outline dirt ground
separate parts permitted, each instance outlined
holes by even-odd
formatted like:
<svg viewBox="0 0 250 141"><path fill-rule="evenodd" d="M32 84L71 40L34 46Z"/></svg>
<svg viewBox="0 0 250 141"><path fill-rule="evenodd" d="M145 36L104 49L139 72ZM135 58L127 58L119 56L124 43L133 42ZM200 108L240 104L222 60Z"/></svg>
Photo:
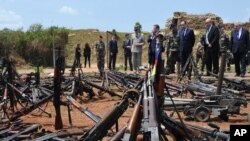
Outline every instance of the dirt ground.
<svg viewBox="0 0 250 141"><path fill-rule="evenodd" d="M88 107L88 109L97 115L102 117L109 111L114 107L114 105L120 101L120 98L116 97L112 97L106 93L101 97L95 96L93 100L89 101L88 102L86 94L80 97L82 99L78 100L84 107ZM73 106L71 113L73 125L71 126L69 125L69 121L67 107L61 105L61 111L62 115L63 123L65 129L72 128L89 129L96 124L85 115L75 108ZM51 100L46 107L46 111L50 112L53 116L50 118L44 114L40 114L41 112L37 110L33 111L32 114L26 115L21 118L24 122L31 123L38 123L42 124L44 129L54 131L55 114L53 105ZM231 124L249 124L247 118L247 114L250 113L250 103L247 108L241 108L241 115L229 115L229 121L225 122L219 119L218 117L212 116L210 121L216 124L223 130L229 130ZM126 124L131 116L134 108L128 108L119 120L119 128ZM208 127L207 123L201 122L192 121L185 119L182 112L180 112L185 122L203 127ZM92 72L98 72L95 64L90 68L83 68L83 71L87 73ZM43 69L43 76L47 76L49 74L53 72L53 69ZM33 70L19 70L19 74L28 73ZM244 79L250 79L249 73ZM174 114L174 119L178 120L177 116L178 115ZM225 74L230 77L234 74ZM69 73L69 70L67 68L66 73ZM113 131L115 131L115 127L113 127ZM172 112L167 111L168 114ZM41 106L45 108L45 105ZM108 138L104 139L108 141Z"/></svg>

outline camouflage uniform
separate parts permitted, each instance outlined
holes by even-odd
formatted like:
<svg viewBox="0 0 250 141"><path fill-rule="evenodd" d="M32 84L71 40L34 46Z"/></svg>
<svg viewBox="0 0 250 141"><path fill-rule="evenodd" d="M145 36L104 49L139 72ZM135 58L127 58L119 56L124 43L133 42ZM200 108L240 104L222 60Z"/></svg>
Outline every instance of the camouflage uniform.
<svg viewBox="0 0 250 141"><path fill-rule="evenodd" d="M98 41L95 46L96 46L97 61L97 66L101 76L102 76L102 72L104 71L105 55L105 45L103 41Z"/></svg>
<svg viewBox="0 0 250 141"><path fill-rule="evenodd" d="M167 55L166 74L174 73L175 69L175 64L180 61L179 58L179 35L177 34L173 34L172 32L172 34L168 36L167 43L166 42L167 51Z"/></svg>
<svg viewBox="0 0 250 141"><path fill-rule="evenodd" d="M226 58L227 70L230 71L230 62L233 58L233 56L229 49L229 42L230 44L229 39L229 38L224 32L222 35L221 33L220 40L220 54L222 53L226 53Z"/></svg>
<svg viewBox="0 0 250 141"><path fill-rule="evenodd" d="M196 58L196 62L197 66L198 66L200 59L201 61L201 72L203 73L205 67L206 61L205 45L205 35L202 35L200 38L198 43L197 43Z"/></svg>

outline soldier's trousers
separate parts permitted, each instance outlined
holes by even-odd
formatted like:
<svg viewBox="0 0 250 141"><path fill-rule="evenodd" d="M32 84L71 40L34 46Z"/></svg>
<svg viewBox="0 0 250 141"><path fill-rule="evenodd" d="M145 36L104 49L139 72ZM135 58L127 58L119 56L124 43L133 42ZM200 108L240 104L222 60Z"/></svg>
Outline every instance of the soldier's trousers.
<svg viewBox="0 0 250 141"><path fill-rule="evenodd" d="M200 59L201 61L201 70L203 73L205 66L205 56L203 55L196 55L196 64L198 65Z"/></svg>
<svg viewBox="0 0 250 141"><path fill-rule="evenodd" d="M100 76L102 76L102 72L104 71L104 60L105 62L104 58L105 57L101 58L97 58L97 66L100 73Z"/></svg>
<svg viewBox="0 0 250 141"><path fill-rule="evenodd" d="M175 69L175 65L178 60L179 63L179 53L177 52L170 52L169 57L168 55L167 61L166 74L173 73Z"/></svg>

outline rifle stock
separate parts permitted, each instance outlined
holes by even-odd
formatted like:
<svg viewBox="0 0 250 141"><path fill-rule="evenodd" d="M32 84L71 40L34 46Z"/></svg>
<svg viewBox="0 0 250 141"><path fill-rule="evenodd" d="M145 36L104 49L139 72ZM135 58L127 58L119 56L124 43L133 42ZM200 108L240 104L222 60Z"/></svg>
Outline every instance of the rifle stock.
<svg viewBox="0 0 250 141"><path fill-rule="evenodd" d="M139 123L140 115L141 107L141 103L140 105L142 97L141 94L139 98L139 99L135 107L132 115L126 130L123 138L123 141L132 141L136 139L137 130Z"/></svg>
<svg viewBox="0 0 250 141"><path fill-rule="evenodd" d="M63 124L62 120L60 107L61 103L60 97L61 93L61 80L60 69L57 65L54 69L54 97L53 102L56 114L55 117L55 129L58 130L63 128Z"/></svg>

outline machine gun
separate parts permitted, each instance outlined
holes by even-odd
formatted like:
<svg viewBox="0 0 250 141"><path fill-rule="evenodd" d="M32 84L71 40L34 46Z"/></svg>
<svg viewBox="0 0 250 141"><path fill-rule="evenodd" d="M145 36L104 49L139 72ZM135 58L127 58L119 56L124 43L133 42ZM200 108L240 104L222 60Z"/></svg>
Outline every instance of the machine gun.
<svg viewBox="0 0 250 141"><path fill-rule="evenodd" d="M246 98L240 97L231 97L229 94L228 96L224 95L213 95L215 96L210 96L197 100L196 102L185 107L184 111L184 115L185 115L191 118L194 118L199 121L205 121L209 120L211 114L213 115L217 115L223 120L228 121L228 115L226 114L239 114L241 105L245 106L246 107L247 106L247 102Z"/></svg>
<svg viewBox="0 0 250 141"><path fill-rule="evenodd" d="M230 79L223 77L223 80L227 83L227 87L230 88L241 91L242 90L247 91L245 92L250 92L250 87L249 83L248 85L246 81L238 79ZM215 73L210 72L211 75L217 78L218 78L218 75L214 74Z"/></svg>
<svg viewBox="0 0 250 141"><path fill-rule="evenodd" d="M194 72L194 76L197 80L201 81L201 77L199 73L197 68L197 64L195 62L193 58L192 53L191 53L187 59L187 60L181 72L180 76L177 80L178 82L182 81L183 77L186 75L186 71L188 71L188 76L190 81L191 80L191 76L192 68Z"/></svg>
<svg viewBox="0 0 250 141"><path fill-rule="evenodd" d="M240 112L240 107L242 106L246 107L247 106L247 102L246 98L242 97L233 97L229 95L212 95L214 96L209 96L201 98L195 99L173 99L177 108L181 110L184 110L184 115L188 116L189 118L193 118L197 120L198 121L205 121L209 120L211 114L212 115L217 115L222 119L226 121L228 120L228 118L227 114L239 114ZM167 109L173 109L173 105L169 98L166 98L164 104Z"/></svg>
<svg viewBox="0 0 250 141"><path fill-rule="evenodd" d="M216 95L217 87L216 87L212 85L206 84L202 82L196 81L198 82L191 83L186 86L185 90L189 91L191 94L196 95L194 92L198 92L204 95L204 94L207 95ZM224 94L229 94L236 95L234 94L241 95L242 95L242 92L240 91L235 90L226 88L222 88L221 92L222 96Z"/></svg>

